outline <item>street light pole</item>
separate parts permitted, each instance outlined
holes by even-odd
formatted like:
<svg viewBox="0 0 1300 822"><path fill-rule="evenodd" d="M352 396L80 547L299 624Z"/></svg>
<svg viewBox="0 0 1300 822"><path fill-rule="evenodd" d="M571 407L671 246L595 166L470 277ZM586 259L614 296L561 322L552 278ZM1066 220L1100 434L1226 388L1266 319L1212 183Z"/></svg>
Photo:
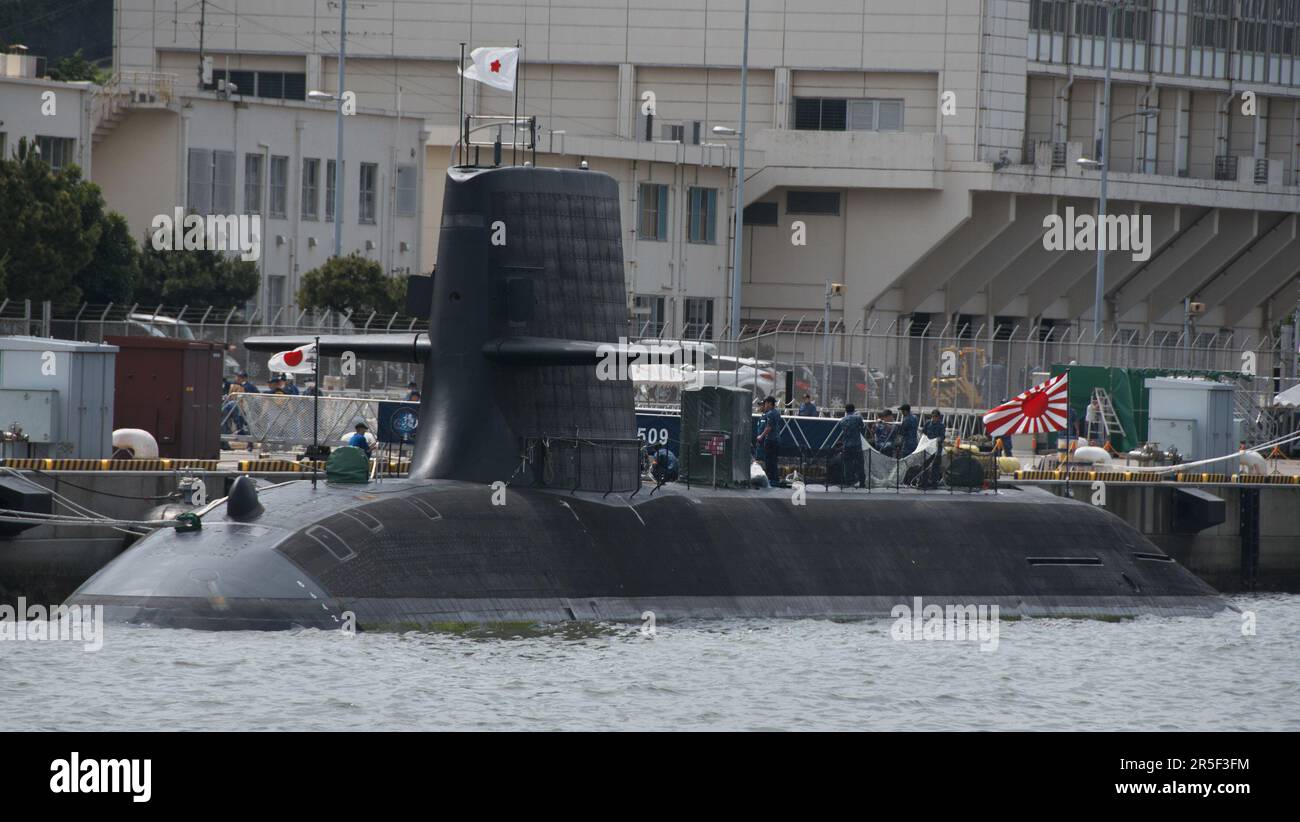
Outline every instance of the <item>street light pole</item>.
<svg viewBox="0 0 1300 822"><path fill-rule="evenodd" d="M829 396L831 349L830 334L831 312L831 305L833 293L833 287L828 277L826 284L823 330L823 364L820 397L821 406L824 410L830 407Z"/></svg>
<svg viewBox="0 0 1300 822"><path fill-rule="evenodd" d="M1114 0L1107 0L1106 5L1105 73L1102 104L1100 156L1096 159L1101 163L1100 171L1101 175L1096 229L1097 233L1097 255L1094 303L1094 340L1101 337L1105 274L1106 236L1105 218L1107 207L1107 188L1109 164L1109 110L1111 83L1111 58Z"/></svg>
<svg viewBox="0 0 1300 822"><path fill-rule="evenodd" d="M344 91L345 76L347 0L342 0L339 44L336 131L336 155L334 175L334 257L341 256L344 173L343 167L344 157Z"/></svg>
<svg viewBox="0 0 1300 822"><path fill-rule="evenodd" d="M741 286L743 266L743 244L746 125L747 121L747 74L750 8L750 1L746 0L744 11L744 27L741 72L741 90L739 136L739 145L734 226L733 270L732 272L730 325L732 337L738 342L740 337L741 307Z"/></svg>

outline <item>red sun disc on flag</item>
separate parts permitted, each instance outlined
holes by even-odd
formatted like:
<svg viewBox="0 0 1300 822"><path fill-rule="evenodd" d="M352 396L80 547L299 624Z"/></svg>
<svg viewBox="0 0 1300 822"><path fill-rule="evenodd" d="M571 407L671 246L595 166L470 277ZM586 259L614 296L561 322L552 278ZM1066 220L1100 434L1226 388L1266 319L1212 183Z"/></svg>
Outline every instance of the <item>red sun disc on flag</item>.
<svg viewBox="0 0 1300 822"><path fill-rule="evenodd" d="M304 355L302 351L296 349L285 353L283 358L286 365L291 367L299 365L303 361Z"/></svg>
<svg viewBox="0 0 1300 822"><path fill-rule="evenodd" d="M989 411L983 418L988 434L994 438L1009 434L1042 433L1064 430L1067 426L1068 404L1068 371L1030 389Z"/></svg>
<svg viewBox="0 0 1300 822"><path fill-rule="evenodd" d="M490 70L494 73L500 73L501 64L500 60L493 60L490 65Z"/></svg>

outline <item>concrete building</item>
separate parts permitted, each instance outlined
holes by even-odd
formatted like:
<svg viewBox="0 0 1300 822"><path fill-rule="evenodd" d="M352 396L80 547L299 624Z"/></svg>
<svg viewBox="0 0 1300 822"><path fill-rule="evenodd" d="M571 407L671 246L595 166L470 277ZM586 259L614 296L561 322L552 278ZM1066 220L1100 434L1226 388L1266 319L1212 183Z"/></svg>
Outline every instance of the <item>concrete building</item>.
<svg viewBox="0 0 1300 822"><path fill-rule="evenodd" d="M43 158L56 170L70 164L79 165L87 178L92 172L88 113L95 88L91 83L64 83L43 78L44 59L22 53L0 54L0 156L9 157L17 150L20 140L24 139L38 148Z"/></svg>
<svg viewBox="0 0 1300 822"><path fill-rule="evenodd" d="M260 215L263 222L259 259L262 289L253 302L263 322L290 323L301 276L333 256L333 172L336 143L335 104L307 101L301 83L276 97L248 95L198 87L196 63L193 88L186 88L175 72L117 71L109 85L59 83L30 77L0 77L0 146L15 146L20 135L35 140L55 168L74 161L102 189L108 208L124 214L135 237L146 238L156 215L174 216L175 209L206 215ZM391 275L407 274L419 268L421 229L421 152L427 136L422 119L361 107L347 117L342 250L377 261ZM56 93L57 116L41 112L51 110L41 95L48 90ZM37 58L25 57L22 67L34 75ZM223 70L215 70L214 82L226 79Z"/></svg>
<svg viewBox="0 0 1300 822"><path fill-rule="evenodd" d="M1075 161L1096 156L1104 58L1104 4L1099 0L753 0L751 25L742 314L748 324L822 315L827 282L845 283L833 306L836 321L920 319L937 325L1091 325L1095 252L1045 248L1045 217L1096 213L1099 171ZM671 333L719 335L727 313L736 142L714 136L713 126L737 127L743 0L684 0L671 9L651 0L582 0L559 7L545 0L504 4L461 0L370 2L349 11L347 84L362 106L427 122L420 269L435 260L440 188L456 134L458 45L525 45L520 112L539 116L541 164L577 165L582 159L621 180L628 278L635 316ZM1110 154L1110 213L1149 216L1152 234L1148 258L1120 249L1107 253L1105 317L1108 331L1181 330L1185 298L1207 304L1200 327L1264 334L1295 306L1300 244L1300 4L1293 0L1135 0L1115 14ZM311 0L267 0L249 9L206 8L202 44L217 66L271 94L295 86L335 91L338 12ZM202 4L164 9L151 0L118 0L114 36L118 70L175 74L181 95L194 93ZM512 96L470 83L466 111L510 115ZM797 245L796 221L802 224L807 244ZM654 119L641 113L653 94Z"/></svg>

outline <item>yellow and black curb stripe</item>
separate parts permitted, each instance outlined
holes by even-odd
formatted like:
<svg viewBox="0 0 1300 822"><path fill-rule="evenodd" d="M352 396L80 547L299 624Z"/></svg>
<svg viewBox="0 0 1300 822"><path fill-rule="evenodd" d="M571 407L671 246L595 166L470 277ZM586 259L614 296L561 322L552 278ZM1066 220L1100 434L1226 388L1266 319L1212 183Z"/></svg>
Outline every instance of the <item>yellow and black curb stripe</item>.
<svg viewBox="0 0 1300 822"><path fill-rule="evenodd" d="M314 464L316 471L323 471L327 468L325 461L298 461L282 459L261 459L257 460L243 460L238 462L238 472L311 472ZM392 472L405 472L409 470L411 464L407 459L400 462L394 461L389 461L386 466L381 464L380 469Z"/></svg>
<svg viewBox="0 0 1300 822"><path fill-rule="evenodd" d="M62 471L167 471L184 469L218 471L218 460L186 459L64 459L42 458L4 458L1 462L6 467L19 470Z"/></svg>
<svg viewBox="0 0 1300 822"><path fill-rule="evenodd" d="M1022 470L1012 473L1015 480L1097 481L1114 482L1160 482L1162 476L1153 472L1103 471ZM1177 473L1175 477L1176 482L1194 484L1209 484L1300 485L1300 475L1273 475L1202 473Z"/></svg>

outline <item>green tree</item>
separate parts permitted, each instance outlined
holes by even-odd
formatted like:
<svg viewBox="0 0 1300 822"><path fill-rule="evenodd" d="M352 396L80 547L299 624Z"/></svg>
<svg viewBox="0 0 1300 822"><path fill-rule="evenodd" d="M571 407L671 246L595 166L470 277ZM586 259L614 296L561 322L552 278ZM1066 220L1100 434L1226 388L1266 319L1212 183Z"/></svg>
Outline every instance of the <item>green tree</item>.
<svg viewBox="0 0 1300 822"><path fill-rule="evenodd" d="M339 311L350 309L358 313L374 311L384 315L402 311L405 300L405 278L386 277L379 263L365 258L354 252L348 256L332 258L320 266L306 273L297 294L297 300L300 306L307 309L329 309Z"/></svg>
<svg viewBox="0 0 1300 822"><path fill-rule="evenodd" d="M98 186L81 178L81 169L72 165L54 173L25 139L20 139L14 157L0 160L0 257L8 256L6 286L8 297L76 303L82 295L77 284L80 274L92 261L104 228L104 202Z"/></svg>
<svg viewBox="0 0 1300 822"><path fill-rule="evenodd" d="M65 82L89 81L102 85L106 84L109 79L109 73L97 67L83 56L82 50L78 49L73 55L64 57L57 61L48 71L50 78L54 80Z"/></svg>
<svg viewBox="0 0 1300 822"><path fill-rule="evenodd" d="M125 218L116 212L109 212L102 222L102 229L92 262L74 278L83 300L92 303L123 303L130 302L141 277L140 254Z"/></svg>
<svg viewBox="0 0 1300 822"><path fill-rule="evenodd" d="M241 305L257 293L261 281L257 263L212 250L155 250L147 231L140 261L139 283L132 299L142 304L225 306Z"/></svg>

